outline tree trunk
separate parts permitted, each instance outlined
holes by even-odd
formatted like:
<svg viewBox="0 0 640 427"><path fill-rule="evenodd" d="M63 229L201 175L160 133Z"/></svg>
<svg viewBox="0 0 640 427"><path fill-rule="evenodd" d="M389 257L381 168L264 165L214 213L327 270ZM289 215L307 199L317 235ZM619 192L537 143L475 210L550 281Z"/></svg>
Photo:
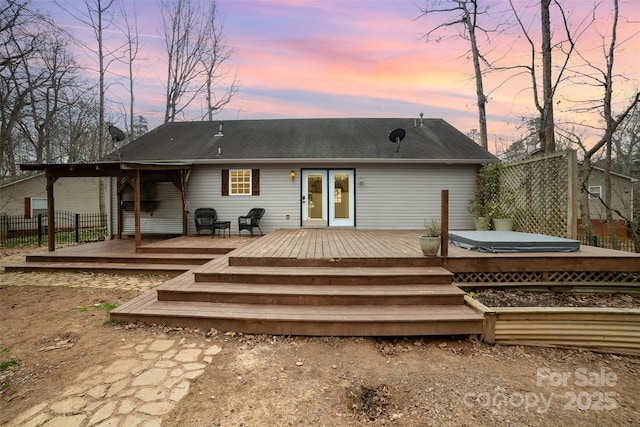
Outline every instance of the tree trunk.
<svg viewBox="0 0 640 427"><path fill-rule="evenodd" d="M549 11L551 0L541 0L542 45L543 81L543 108L541 112L541 119L540 138L542 151L547 153L556 151L554 128L553 99L552 76L552 58L550 20L550 11Z"/></svg>
<svg viewBox="0 0 640 427"><path fill-rule="evenodd" d="M476 24L476 16L477 6L475 2L473 2L474 8L472 17L465 4L463 4L465 21L469 35L471 46L475 77L478 112L479 130L482 147L488 150L487 121L486 116L486 104L487 100L484 91L483 86L482 71L480 65L480 55L475 32Z"/></svg>
<svg viewBox="0 0 640 427"><path fill-rule="evenodd" d="M590 158L585 158L581 166L580 176L579 201L581 217L581 220L584 236L591 245L594 237L594 230L591 221L589 205L588 181L591 171L591 165Z"/></svg>
<svg viewBox="0 0 640 427"><path fill-rule="evenodd" d="M617 249L617 238L615 230L615 225L612 212L612 200L611 169L611 165L612 161L611 156L612 152L611 148L611 140L610 138L606 146L606 156L604 172L604 184L603 193L604 202L607 208L605 211L609 236L612 248Z"/></svg>

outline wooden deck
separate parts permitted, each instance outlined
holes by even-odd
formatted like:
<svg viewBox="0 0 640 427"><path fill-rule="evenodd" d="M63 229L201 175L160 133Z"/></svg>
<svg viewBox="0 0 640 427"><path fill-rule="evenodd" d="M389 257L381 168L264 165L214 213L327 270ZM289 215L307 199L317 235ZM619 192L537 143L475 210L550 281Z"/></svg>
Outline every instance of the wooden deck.
<svg viewBox="0 0 640 427"><path fill-rule="evenodd" d="M93 272L120 274L154 274L176 276L208 262L250 242L249 238L241 237L222 239L207 235L163 239L145 238L137 248L133 239L117 239L62 248L52 252L40 252L27 255L24 263L5 267L5 271L38 271L45 272L60 271Z"/></svg>
<svg viewBox="0 0 640 427"><path fill-rule="evenodd" d="M103 242L29 256L23 266L9 267L9 271L24 269L54 269L56 265L71 269L85 268L94 271L137 272L164 271L175 277L159 287L117 308L111 315L116 320L145 322L218 329L249 333L353 336L362 335L464 335L481 333L483 316L464 304L464 293L457 286L471 287L481 281L506 283L536 280L556 281L564 285L575 279L601 281L605 274L638 285L640 281L640 255L589 247L573 253L486 254L449 246L449 257L424 257L420 251L417 240L420 231L299 229L275 231L262 237L233 237L190 236L158 241L145 240L136 248L131 240Z"/></svg>

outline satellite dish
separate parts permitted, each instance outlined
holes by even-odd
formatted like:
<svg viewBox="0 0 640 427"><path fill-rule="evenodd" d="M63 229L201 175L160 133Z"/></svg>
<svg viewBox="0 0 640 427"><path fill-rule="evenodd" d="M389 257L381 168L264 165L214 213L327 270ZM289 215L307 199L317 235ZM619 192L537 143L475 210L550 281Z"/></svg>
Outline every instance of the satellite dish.
<svg viewBox="0 0 640 427"><path fill-rule="evenodd" d="M120 129L114 126L110 125L109 124L108 130L113 140L113 142L119 142L125 140L126 137L124 132Z"/></svg>
<svg viewBox="0 0 640 427"><path fill-rule="evenodd" d="M393 143L399 144L398 145L396 149L396 153L399 152L400 144L400 142L404 139L406 135L406 131L402 128L398 128L394 130L389 134L389 140Z"/></svg>

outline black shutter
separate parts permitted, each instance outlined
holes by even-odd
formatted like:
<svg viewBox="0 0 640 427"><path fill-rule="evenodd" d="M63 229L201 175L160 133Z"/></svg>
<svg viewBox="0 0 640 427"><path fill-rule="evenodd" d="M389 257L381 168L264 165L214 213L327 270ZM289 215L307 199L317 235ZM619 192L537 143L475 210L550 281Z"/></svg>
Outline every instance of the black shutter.
<svg viewBox="0 0 640 427"><path fill-rule="evenodd" d="M229 171L228 169L224 169L220 172L222 172L221 177L221 195L224 196L229 196Z"/></svg>
<svg viewBox="0 0 640 427"><path fill-rule="evenodd" d="M252 169L252 196L259 196L260 194L260 170L258 169Z"/></svg>

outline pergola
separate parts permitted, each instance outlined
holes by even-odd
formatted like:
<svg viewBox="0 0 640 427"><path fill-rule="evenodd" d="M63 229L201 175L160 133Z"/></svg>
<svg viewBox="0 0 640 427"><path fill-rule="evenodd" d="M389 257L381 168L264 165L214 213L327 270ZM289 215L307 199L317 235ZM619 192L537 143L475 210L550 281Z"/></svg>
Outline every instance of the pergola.
<svg viewBox="0 0 640 427"><path fill-rule="evenodd" d="M55 214L54 183L61 177L115 177L117 181L117 237L122 239L122 192L128 186L132 186L134 197L135 239L136 246L141 245L141 223L140 219L141 205L141 183L148 175L160 176L162 180L173 183L181 193L182 205L182 234L187 235L187 191L186 187L192 165L185 163L142 163L113 161L109 162L80 163L72 164L26 164L20 165L21 170L44 172L46 177L47 205L47 213L49 221L48 234L48 251L55 251Z"/></svg>

